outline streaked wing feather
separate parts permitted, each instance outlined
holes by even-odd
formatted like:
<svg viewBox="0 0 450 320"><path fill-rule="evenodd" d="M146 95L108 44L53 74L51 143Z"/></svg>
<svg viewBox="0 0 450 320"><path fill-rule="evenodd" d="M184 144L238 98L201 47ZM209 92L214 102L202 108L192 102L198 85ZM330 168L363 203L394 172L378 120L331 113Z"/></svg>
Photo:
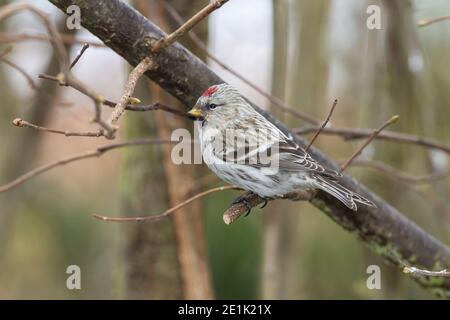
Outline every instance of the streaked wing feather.
<svg viewBox="0 0 450 320"><path fill-rule="evenodd" d="M293 141L285 136L277 135L268 138L262 142L256 139L256 136L247 131L244 144L230 144L223 150L218 150L217 157L224 160L250 165L257 168L266 168L270 166L268 158L276 159L278 162L278 167L280 171L295 171L299 172L306 171L318 173L331 178L339 177L340 173L326 168L315 160L302 148Z"/></svg>
<svg viewBox="0 0 450 320"><path fill-rule="evenodd" d="M306 151L293 141L289 139L283 140L285 141L280 141L279 150L280 157L279 160L279 165L281 170L290 171L310 171L322 174L331 177L337 177L341 175L337 172L324 167L310 156Z"/></svg>

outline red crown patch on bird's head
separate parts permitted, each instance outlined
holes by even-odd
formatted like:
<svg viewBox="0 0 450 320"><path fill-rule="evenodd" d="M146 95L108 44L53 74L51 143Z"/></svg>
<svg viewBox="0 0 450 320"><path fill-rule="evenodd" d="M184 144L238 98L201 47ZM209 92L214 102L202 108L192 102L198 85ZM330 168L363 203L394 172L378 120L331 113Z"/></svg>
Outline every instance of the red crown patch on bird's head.
<svg viewBox="0 0 450 320"><path fill-rule="evenodd" d="M212 86L208 88L202 95L204 97L211 97L218 89L218 87L216 86Z"/></svg>

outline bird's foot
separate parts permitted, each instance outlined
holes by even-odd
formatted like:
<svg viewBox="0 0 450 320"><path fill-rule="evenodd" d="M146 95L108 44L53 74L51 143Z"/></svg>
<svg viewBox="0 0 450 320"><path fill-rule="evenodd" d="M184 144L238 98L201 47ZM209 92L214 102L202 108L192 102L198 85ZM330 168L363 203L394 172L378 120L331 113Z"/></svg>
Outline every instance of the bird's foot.
<svg viewBox="0 0 450 320"><path fill-rule="evenodd" d="M244 216L246 217L250 214L253 207L252 206L248 200L248 197L252 196L254 194L250 191L249 191L245 193L236 198L232 203L233 205L241 203L247 208L247 210Z"/></svg>
<svg viewBox="0 0 450 320"><path fill-rule="evenodd" d="M260 208L261 209L265 208L267 205L269 201L269 200L273 200L268 198L263 198L264 203L262 205Z"/></svg>
<svg viewBox="0 0 450 320"><path fill-rule="evenodd" d="M251 204L251 199L250 201L248 200L255 196L254 192L248 191L247 192L241 195L235 199L232 203L233 205L238 204L242 204L246 207L247 211L246 210L245 216L248 216L251 212L252 209L254 205ZM273 200L273 198L267 197L263 197L259 196L263 199L263 203L260 209L263 209L267 205L270 200Z"/></svg>

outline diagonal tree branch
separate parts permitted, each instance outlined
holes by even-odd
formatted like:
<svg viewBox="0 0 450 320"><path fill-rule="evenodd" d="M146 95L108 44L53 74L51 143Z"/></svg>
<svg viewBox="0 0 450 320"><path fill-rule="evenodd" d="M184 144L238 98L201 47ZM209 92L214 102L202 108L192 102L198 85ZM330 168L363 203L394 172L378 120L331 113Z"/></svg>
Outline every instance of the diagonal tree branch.
<svg viewBox="0 0 450 320"><path fill-rule="evenodd" d="M404 265L412 265L428 270L441 269L450 266L450 249L427 233L394 208L345 173L340 182L374 202L378 208L361 206L356 215L331 196L323 192L318 192L310 202L348 231L354 233L375 252L398 267L401 272ZM166 35L155 25L122 1L112 0L99 2L94 0L48 0L65 12L68 6L74 4L80 7L83 25L112 49L134 66L146 57L154 42L159 40ZM179 44L175 43L159 53L154 60L154 67L145 74L156 82L165 90L188 106L192 106L203 91L209 86L224 82L200 60ZM437 282L424 275L415 275L414 279L423 286L432 289L434 293L446 297L450 297L450 279L446 278ZM313 147L309 152L325 166L335 170L339 170L338 164ZM268 113L255 106L258 111L291 136L294 136L287 128ZM305 147L305 141L298 137L294 137L298 143Z"/></svg>

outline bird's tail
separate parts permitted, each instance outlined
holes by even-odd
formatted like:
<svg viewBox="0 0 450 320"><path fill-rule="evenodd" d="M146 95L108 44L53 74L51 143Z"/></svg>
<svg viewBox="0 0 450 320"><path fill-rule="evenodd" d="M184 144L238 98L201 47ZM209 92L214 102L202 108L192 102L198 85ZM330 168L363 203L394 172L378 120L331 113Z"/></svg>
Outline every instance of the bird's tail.
<svg viewBox="0 0 450 320"><path fill-rule="evenodd" d="M323 177L319 175L314 175L315 183L317 188L322 190L330 194L339 200L352 210L357 211L357 207L356 203L361 203L369 206L376 207L374 203L369 200L350 190L342 186L337 182L333 181L328 178Z"/></svg>

